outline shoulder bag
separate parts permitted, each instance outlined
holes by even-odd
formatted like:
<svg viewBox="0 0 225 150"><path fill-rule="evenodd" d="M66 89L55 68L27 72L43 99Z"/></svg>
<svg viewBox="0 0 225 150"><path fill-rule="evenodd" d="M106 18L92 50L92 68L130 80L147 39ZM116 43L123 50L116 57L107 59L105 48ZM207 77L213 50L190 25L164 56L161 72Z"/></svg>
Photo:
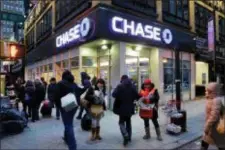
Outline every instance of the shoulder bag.
<svg viewBox="0 0 225 150"><path fill-rule="evenodd" d="M72 110L73 109L77 107L77 101L75 95L72 93L68 93L68 94L61 98L61 105L63 109L67 112Z"/></svg>

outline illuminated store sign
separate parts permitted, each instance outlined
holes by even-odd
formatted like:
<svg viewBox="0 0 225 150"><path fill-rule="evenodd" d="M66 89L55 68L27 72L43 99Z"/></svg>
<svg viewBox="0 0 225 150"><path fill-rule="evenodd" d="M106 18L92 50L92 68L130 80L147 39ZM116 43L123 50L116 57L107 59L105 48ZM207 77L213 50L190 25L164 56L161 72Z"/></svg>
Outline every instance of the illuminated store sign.
<svg viewBox="0 0 225 150"><path fill-rule="evenodd" d="M89 33L91 29L91 22L89 18L85 18L78 24L77 24L64 33L56 37L56 46L57 48L62 47L72 42L76 41L81 40L86 37Z"/></svg>
<svg viewBox="0 0 225 150"><path fill-rule="evenodd" d="M134 22L136 21L126 19L121 17L115 16L111 19L111 27L113 31L114 32L125 35L129 35L128 34L132 36L140 37L160 42L162 41L167 44L169 44L173 41L173 37L172 33L170 29L163 29L159 27L150 25L148 24L143 24L139 22Z"/></svg>

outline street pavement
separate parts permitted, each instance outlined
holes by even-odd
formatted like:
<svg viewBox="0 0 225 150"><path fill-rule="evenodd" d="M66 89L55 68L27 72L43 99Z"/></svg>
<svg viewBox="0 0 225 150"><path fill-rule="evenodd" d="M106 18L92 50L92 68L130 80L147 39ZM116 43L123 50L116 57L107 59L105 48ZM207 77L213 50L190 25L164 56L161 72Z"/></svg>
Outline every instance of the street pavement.
<svg viewBox="0 0 225 150"><path fill-rule="evenodd" d="M201 138L197 140L190 143L186 145L179 149L184 150L193 150L191 149L196 150L201 148ZM218 149L214 146L210 145L209 148L209 150L216 150Z"/></svg>
<svg viewBox="0 0 225 150"><path fill-rule="evenodd" d="M204 110L205 104L204 100L199 100L195 101L190 101L183 104L182 108L187 111L187 127L188 131L177 136L168 135L165 130L165 127L169 120L161 109L159 113L159 123L162 131L163 141L157 141L155 131L151 122L151 130L152 138L149 140L143 140L142 138L144 134L144 125L143 120L141 120L137 114L132 119L133 132L132 143L125 148L123 147L122 142L122 138L119 130L118 123L118 116L114 115L111 111L107 111L104 117L101 121L101 135L104 139L100 142L92 143L88 141L90 134L89 132L82 131L79 120L74 119L74 128L76 139L77 139L78 149L174 149L179 148L183 145L188 143L194 141L200 137L203 131L204 119ZM67 149L67 147L62 140L63 131L64 131L63 125L61 120L56 120L54 116L51 118L43 118L39 121L34 123L29 123L29 128L26 128L22 134L6 136L1 139L1 149ZM55 115L55 109L52 114Z"/></svg>

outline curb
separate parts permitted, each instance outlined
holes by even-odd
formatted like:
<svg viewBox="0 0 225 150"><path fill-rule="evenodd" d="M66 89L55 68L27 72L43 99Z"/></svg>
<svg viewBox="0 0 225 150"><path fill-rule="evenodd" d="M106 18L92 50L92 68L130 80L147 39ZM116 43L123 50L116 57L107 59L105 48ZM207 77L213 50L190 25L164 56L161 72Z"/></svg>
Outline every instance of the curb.
<svg viewBox="0 0 225 150"><path fill-rule="evenodd" d="M202 137L202 135L200 136L198 136L191 140L175 148L171 149L172 150L180 150L181 148L186 146L195 141L196 141Z"/></svg>

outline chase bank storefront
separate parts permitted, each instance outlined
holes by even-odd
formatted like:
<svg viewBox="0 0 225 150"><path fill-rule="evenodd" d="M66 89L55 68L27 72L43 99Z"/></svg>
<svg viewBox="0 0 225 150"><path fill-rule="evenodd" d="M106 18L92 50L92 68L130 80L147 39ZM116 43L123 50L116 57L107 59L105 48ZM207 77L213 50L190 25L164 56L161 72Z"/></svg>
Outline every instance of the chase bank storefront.
<svg viewBox="0 0 225 150"><path fill-rule="evenodd" d="M159 90L161 97L161 102L163 103L172 98L175 98L175 58L174 50L180 50L182 86L182 95L184 100L193 99L195 96L195 64L193 50L195 45L191 34L183 32L174 28L149 20L150 18L140 17L106 6L101 6L96 7L84 15L79 16L64 26L61 30L41 44L27 55L26 76L26 80L32 80L36 78L44 77L47 80L54 76L59 82L64 69L69 69L75 77L76 82L80 83L80 72L85 71L92 77L102 78L106 80L109 97L111 92L119 82L122 75L127 74L133 81L139 90L142 83L147 77L151 79Z"/></svg>

